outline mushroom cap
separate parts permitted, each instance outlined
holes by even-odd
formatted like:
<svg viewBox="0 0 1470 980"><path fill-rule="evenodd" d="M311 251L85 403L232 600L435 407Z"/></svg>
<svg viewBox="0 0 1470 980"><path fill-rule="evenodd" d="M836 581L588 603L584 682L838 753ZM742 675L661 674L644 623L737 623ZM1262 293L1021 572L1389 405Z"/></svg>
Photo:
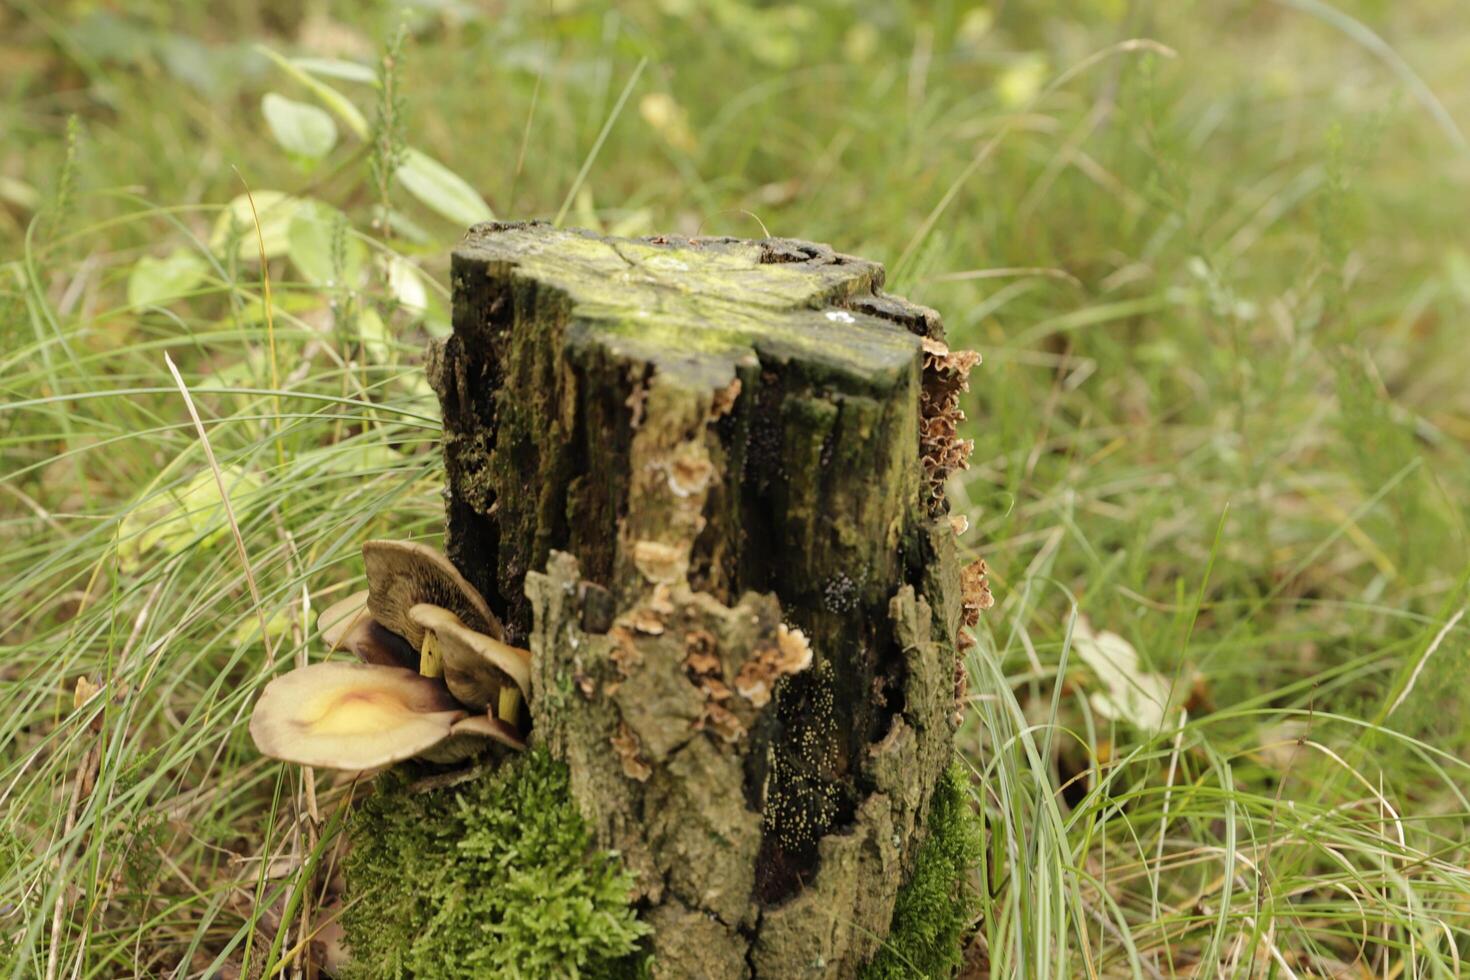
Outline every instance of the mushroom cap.
<svg viewBox="0 0 1470 980"><path fill-rule="evenodd" d="M403 668L369 664L325 662L299 668L270 681L257 702L248 728L257 747L266 756L313 767L354 771L380 767L418 755L449 737L453 725L466 714L441 683Z"/></svg>
<svg viewBox="0 0 1470 980"><path fill-rule="evenodd" d="M517 751L525 750L526 744L517 731L508 723L485 714L469 716L455 723L452 730L455 735L476 735L491 739Z"/></svg>
<svg viewBox="0 0 1470 980"><path fill-rule="evenodd" d="M310 941L320 954L322 964L331 976L340 976L352 961L351 953L347 946L345 929L340 920L342 909L340 901L335 901L318 909L316 925Z"/></svg>
<svg viewBox="0 0 1470 980"><path fill-rule="evenodd" d="M420 543L376 540L363 543L363 553L369 586L368 606L374 619L389 631L405 638L417 650L422 648L424 628L410 619L409 610L417 604L430 604L451 611L472 630L503 640L504 628L482 596L441 552Z"/></svg>
<svg viewBox="0 0 1470 980"><path fill-rule="evenodd" d="M361 590L331 604L320 612L317 619L317 625L324 641L330 650L343 648L343 641L349 631L362 619L370 618L367 609L368 590Z"/></svg>
<svg viewBox="0 0 1470 980"><path fill-rule="evenodd" d="M419 755L420 759L440 765L453 765L484 754L491 746L487 744L488 740L515 751L524 751L525 743L511 726L504 722L485 715L473 715L456 722L452 727L450 736Z"/></svg>
<svg viewBox="0 0 1470 980"><path fill-rule="evenodd" d="M454 697L468 707L482 710L493 704L501 688L507 684L514 684L529 702L530 676L530 656L528 652L509 645L491 636L471 629L452 611L422 602L409 610L409 618L425 632L432 632L436 639L436 647L442 659L444 679Z"/></svg>
<svg viewBox="0 0 1470 980"><path fill-rule="evenodd" d="M361 590L325 608L318 616L317 625L329 650L347 649L364 663L403 667L417 671L419 656L408 641L377 623L367 609L368 590Z"/></svg>

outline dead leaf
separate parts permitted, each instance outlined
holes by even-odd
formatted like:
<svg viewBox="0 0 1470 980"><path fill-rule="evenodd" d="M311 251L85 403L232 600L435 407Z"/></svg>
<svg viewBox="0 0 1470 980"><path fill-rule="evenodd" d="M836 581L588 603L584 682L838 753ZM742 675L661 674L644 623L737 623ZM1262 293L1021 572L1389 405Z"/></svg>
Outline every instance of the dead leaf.
<svg viewBox="0 0 1470 980"><path fill-rule="evenodd" d="M1087 619L1082 616L1074 627L1072 649L1106 688L1102 691L1092 691L1088 700L1096 714L1108 719L1125 722L1151 734L1162 731L1172 710L1172 684L1167 677L1144 670L1137 652L1127 640L1112 632L1095 632Z"/></svg>

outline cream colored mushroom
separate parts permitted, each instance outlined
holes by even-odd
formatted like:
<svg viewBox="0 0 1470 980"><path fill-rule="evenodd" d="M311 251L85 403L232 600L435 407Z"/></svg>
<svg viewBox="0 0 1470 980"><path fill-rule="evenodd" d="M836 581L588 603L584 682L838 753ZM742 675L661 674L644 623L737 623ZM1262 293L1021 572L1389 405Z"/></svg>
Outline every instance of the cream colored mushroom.
<svg viewBox="0 0 1470 980"><path fill-rule="evenodd" d="M481 755L486 751L486 739L492 740L515 751L524 751L525 743L514 728L507 723L483 714L475 714L454 723L449 737L419 754L418 758L440 765L453 765Z"/></svg>
<svg viewBox="0 0 1470 980"><path fill-rule="evenodd" d="M417 604L427 604L451 611L471 630L502 640L505 634L502 625L481 595L443 554L428 546L414 542L386 541L369 541L362 545L369 587L368 606L374 620L387 630L404 638L417 650L422 650L424 629L409 617L409 610Z"/></svg>
<svg viewBox="0 0 1470 980"><path fill-rule="evenodd" d="M421 754L451 736L453 725L467 715L442 684L403 668L368 664L325 662L298 668L268 683L256 705L248 728L260 752L276 759L314 767L356 771L383 766Z"/></svg>
<svg viewBox="0 0 1470 980"><path fill-rule="evenodd" d="M518 732L507 722L487 715L473 715L454 724L452 730L455 735L476 735L491 739L517 751L523 751L527 745L520 737Z"/></svg>
<svg viewBox="0 0 1470 980"><path fill-rule="evenodd" d="M403 667L418 670L419 656L407 640L383 627L373 619L367 607L368 591L362 590L327 607L318 617L317 625L329 650L346 649L364 663Z"/></svg>
<svg viewBox="0 0 1470 980"><path fill-rule="evenodd" d="M368 590L361 590L328 606L318 615L317 625L323 639L331 650L344 648L344 641L349 632L362 621L371 618L367 610Z"/></svg>
<svg viewBox="0 0 1470 980"><path fill-rule="evenodd" d="M442 668L445 683L458 701L473 709L489 709L502 720L512 726L518 725L520 700L530 694L530 652L509 645L491 636L473 630L451 611L429 604L417 604L409 610L409 618L423 631L425 638L421 648L425 663L435 659Z"/></svg>

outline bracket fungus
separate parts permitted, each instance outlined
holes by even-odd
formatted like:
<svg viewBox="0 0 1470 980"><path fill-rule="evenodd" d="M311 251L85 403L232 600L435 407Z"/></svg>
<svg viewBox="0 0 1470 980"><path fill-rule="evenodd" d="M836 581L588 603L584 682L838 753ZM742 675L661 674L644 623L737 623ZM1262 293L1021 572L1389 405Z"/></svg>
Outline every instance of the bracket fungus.
<svg viewBox="0 0 1470 980"><path fill-rule="evenodd" d="M253 740L264 755L307 766L355 771L381 767L411 758L446 764L481 754L494 743L519 751L525 748L519 705L530 697L530 653L503 642L504 630L484 599L440 552L418 543L372 540L363 546L370 587L334 603L319 614L318 625L329 650L349 649L362 663L323 662L299 668L269 682L257 702L249 725Z"/></svg>

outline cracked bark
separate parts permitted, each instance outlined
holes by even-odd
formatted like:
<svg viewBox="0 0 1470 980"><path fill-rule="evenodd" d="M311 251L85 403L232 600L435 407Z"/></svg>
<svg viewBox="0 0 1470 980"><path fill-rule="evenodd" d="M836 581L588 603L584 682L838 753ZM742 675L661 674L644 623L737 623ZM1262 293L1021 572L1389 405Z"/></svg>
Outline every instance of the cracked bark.
<svg viewBox="0 0 1470 980"><path fill-rule="evenodd" d="M636 875L644 917L652 924L657 977L852 977L880 945L924 830L930 795L951 754L957 631L964 613L954 531L945 515L942 480L968 449L954 438L955 388L971 362L948 354L935 313L881 293L882 266L791 240L680 239L612 240L531 223L478 225L453 255L454 335L430 350L430 375L444 408L449 554L533 654L533 735L569 764L574 797L603 847L616 848Z"/></svg>

